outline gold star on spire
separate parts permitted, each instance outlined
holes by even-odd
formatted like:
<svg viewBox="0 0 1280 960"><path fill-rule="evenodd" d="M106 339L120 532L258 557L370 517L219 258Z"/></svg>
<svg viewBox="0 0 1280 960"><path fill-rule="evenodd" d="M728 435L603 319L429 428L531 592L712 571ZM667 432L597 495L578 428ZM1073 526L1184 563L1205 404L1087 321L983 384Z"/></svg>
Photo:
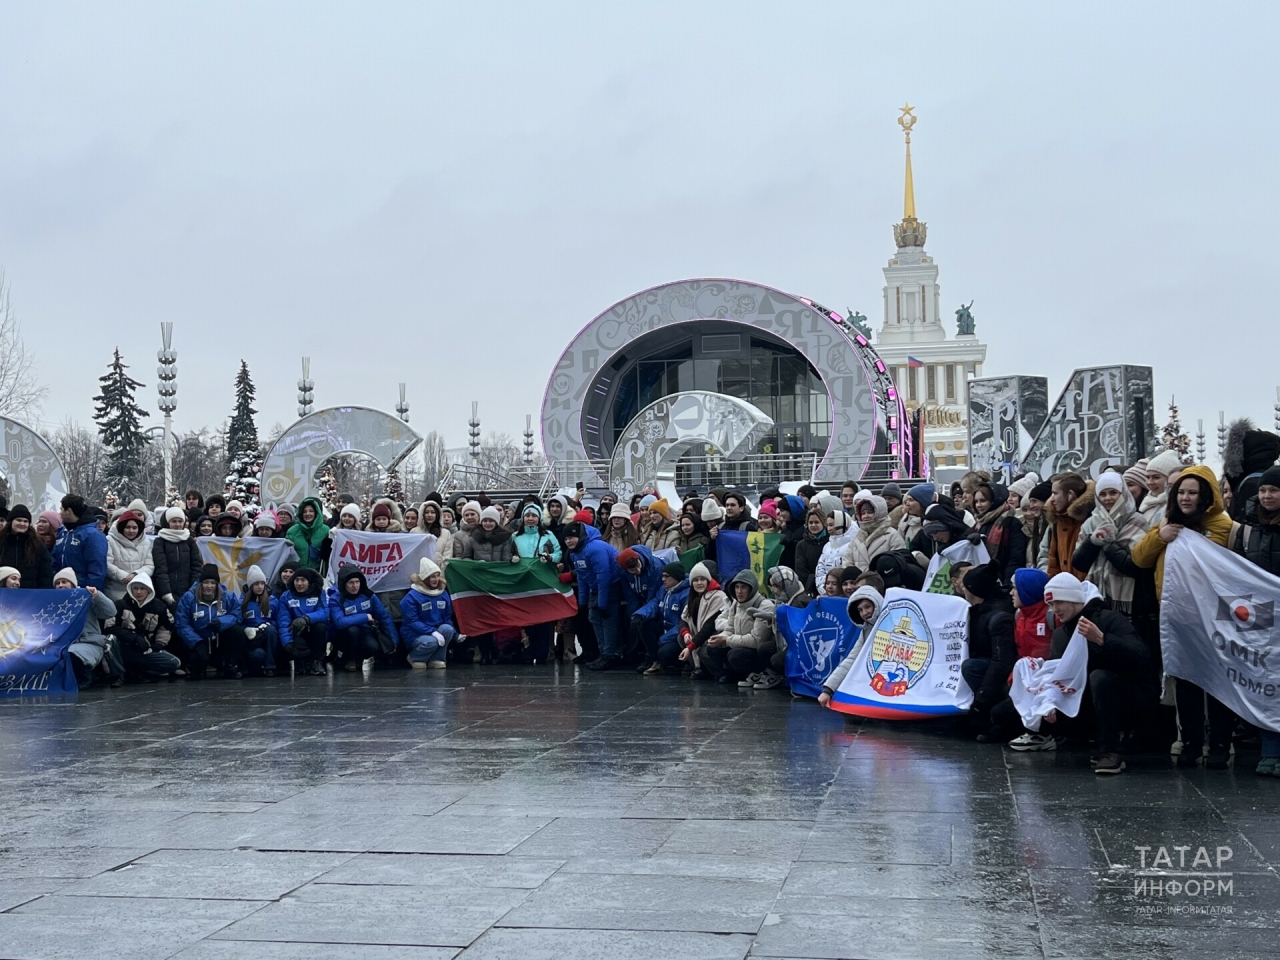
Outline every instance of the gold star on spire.
<svg viewBox="0 0 1280 960"><path fill-rule="evenodd" d="M901 109L898 122L904 133L905 147L904 213L902 223L894 228L895 238L900 248L906 246L923 246L925 235L925 225L916 219L911 151L911 132L917 120L913 112L915 108L907 102Z"/></svg>

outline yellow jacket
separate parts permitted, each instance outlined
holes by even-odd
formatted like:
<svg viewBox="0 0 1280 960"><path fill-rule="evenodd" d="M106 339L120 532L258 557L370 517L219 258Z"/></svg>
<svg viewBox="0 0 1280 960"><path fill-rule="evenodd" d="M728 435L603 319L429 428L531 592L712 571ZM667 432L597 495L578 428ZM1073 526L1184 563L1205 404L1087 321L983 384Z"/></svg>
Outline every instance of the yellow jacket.
<svg viewBox="0 0 1280 960"><path fill-rule="evenodd" d="M1207 481L1212 492L1213 501L1205 513L1202 530L1198 531L1212 541L1222 546L1227 546L1233 522L1225 511L1225 506L1217 479L1212 469L1202 464L1185 468L1178 481L1188 476L1197 476ZM1162 595L1165 552L1168 545L1158 535L1163 522L1149 531L1146 536L1133 547L1132 560L1136 566L1147 568L1155 567L1155 580L1158 598ZM1175 495L1170 491L1170 502Z"/></svg>

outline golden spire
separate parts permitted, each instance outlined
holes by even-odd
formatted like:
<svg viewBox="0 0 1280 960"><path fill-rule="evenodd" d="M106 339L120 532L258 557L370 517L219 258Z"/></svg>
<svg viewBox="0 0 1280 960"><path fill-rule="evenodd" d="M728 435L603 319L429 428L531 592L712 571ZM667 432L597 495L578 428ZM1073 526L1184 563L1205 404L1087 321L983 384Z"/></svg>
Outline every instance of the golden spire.
<svg viewBox="0 0 1280 960"><path fill-rule="evenodd" d="M913 112L914 108L908 103L901 110L901 114L897 121L904 132L905 142L905 163L904 214L902 222L894 227L895 240L899 248L910 247L923 247L927 231L925 224L916 219L913 175L911 157L911 133L917 119Z"/></svg>

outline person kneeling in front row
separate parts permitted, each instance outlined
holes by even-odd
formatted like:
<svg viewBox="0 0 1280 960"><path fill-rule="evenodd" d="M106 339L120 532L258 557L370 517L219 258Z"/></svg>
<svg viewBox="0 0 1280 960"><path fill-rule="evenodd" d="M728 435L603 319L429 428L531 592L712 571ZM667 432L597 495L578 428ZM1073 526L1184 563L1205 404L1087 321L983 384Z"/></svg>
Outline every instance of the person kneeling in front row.
<svg viewBox="0 0 1280 960"><path fill-rule="evenodd" d="M452 604L441 569L431 558L420 559L418 573L410 575L411 588L400 601L401 619L401 636L407 651L407 659L412 669L445 669L448 646L460 637L452 623L453 615Z"/></svg>

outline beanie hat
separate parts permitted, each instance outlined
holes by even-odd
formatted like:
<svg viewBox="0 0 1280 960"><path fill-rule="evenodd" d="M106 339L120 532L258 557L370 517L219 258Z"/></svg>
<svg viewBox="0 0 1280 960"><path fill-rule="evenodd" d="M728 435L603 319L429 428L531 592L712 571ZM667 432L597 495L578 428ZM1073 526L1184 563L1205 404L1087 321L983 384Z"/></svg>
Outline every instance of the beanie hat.
<svg viewBox="0 0 1280 960"><path fill-rule="evenodd" d="M487 519L493 520L496 524L501 524L503 518L501 509L492 505L484 508L480 513L481 522Z"/></svg>
<svg viewBox="0 0 1280 960"><path fill-rule="evenodd" d="M1107 490L1113 490L1120 493L1124 492L1126 488L1122 476L1114 471L1107 471L1102 474L1095 483L1095 493L1100 493Z"/></svg>
<svg viewBox="0 0 1280 960"><path fill-rule="evenodd" d="M16 568L9 566L0 566L0 585L2 585L5 580L14 575L20 575L20 571Z"/></svg>
<svg viewBox="0 0 1280 960"><path fill-rule="evenodd" d="M701 578L706 579L710 581L715 579L713 575L705 562L697 562L689 572L689 576L690 580Z"/></svg>
<svg viewBox="0 0 1280 960"><path fill-rule="evenodd" d="M164 518L166 526L175 519L181 519L185 522L187 519L187 513L183 508L175 506L165 511Z"/></svg>
<svg viewBox="0 0 1280 960"><path fill-rule="evenodd" d="M631 513L625 504L619 502L612 505L609 515L610 519L617 518L630 519Z"/></svg>
<svg viewBox="0 0 1280 960"><path fill-rule="evenodd" d="M361 509L357 503L348 503L340 510L340 517L345 516L352 516L358 523L361 518ZM378 509L375 507L375 515ZM386 512L389 517L389 510Z"/></svg>
<svg viewBox="0 0 1280 960"><path fill-rule="evenodd" d="M45 511L40 514L40 518L46 520L55 531L62 528L63 524L60 513L57 511L49 510L51 511ZM183 516L185 519L185 512Z"/></svg>
<svg viewBox="0 0 1280 960"><path fill-rule="evenodd" d="M240 500L233 499L225 506L228 511L234 508L244 512L244 504L239 501Z"/></svg>
<svg viewBox="0 0 1280 960"><path fill-rule="evenodd" d="M1170 473L1183 467L1180 457L1173 450L1165 450L1149 461L1147 467L1148 473L1156 473L1167 478Z"/></svg>
<svg viewBox="0 0 1280 960"><path fill-rule="evenodd" d="M1034 605L1044 600L1045 586L1049 579L1047 574L1037 568L1019 568L1014 575L1014 583L1020 603L1025 607Z"/></svg>
<svg viewBox="0 0 1280 960"><path fill-rule="evenodd" d="M1047 502L1052 495L1052 485L1051 481L1044 481L1034 486L1029 495L1029 499L1043 502Z"/></svg>
<svg viewBox="0 0 1280 960"><path fill-rule="evenodd" d="M930 483L921 483L910 488L907 495L917 502L922 508L927 509L934 501L936 494L936 488L934 484Z"/></svg>
<svg viewBox="0 0 1280 960"><path fill-rule="evenodd" d="M379 502L372 508L371 515L371 520L381 517L386 517L389 521L392 517L392 511L388 504Z"/></svg>
<svg viewBox="0 0 1280 960"><path fill-rule="evenodd" d="M1148 490L1147 476L1148 460L1144 458L1139 460L1127 470L1123 473L1123 478L1126 483L1137 483L1144 491Z"/></svg>
<svg viewBox="0 0 1280 960"><path fill-rule="evenodd" d="M1280 487L1280 465L1269 468L1264 471L1259 479L1259 487L1266 485Z"/></svg>
<svg viewBox="0 0 1280 960"><path fill-rule="evenodd" d="M70 567L65 567L57 572L54 576L54 580L55 586L58 581L63 580L70 582L73 586L78 587L78 579L74 570Z"/></svg>
<svg viewBox="0 0 1280 960"><path fill-rule="evenodd" d="M892 482L884 484L879 495L887 499L891 497L900 500L904 499L899 484Z"/></svg>
<svg viewBox="0 0 1280 960"><path fill-rule="evenodd" d="M724 517L724 510L714 498L709 497L703 501L701 515L701 519L705 522L709 523L722 521Z"/></svg>
<svg viewBox="0 0 1280 960"><path fill-rule="evenodd" d="M632 562L643 562L641 557L633 548L626 548L618 553L616 557L617 563L625 570Z"/></svg>
<svg viewBox="0 0 1280 960"><path fill-rule="evenodd" d="M639 503L639 508L642 510L648 509L652 504L656 503L658 498L651 494L647 494L642 497Z"/></svg>
<svg viewBox="0 0 1280 960"><path fill-rule="evenodd" d="M1016 495L1022 498L1026 498L1032 490L1040 481L1039 477L1035 472L1031 472L1014 481L1009 486L1008 490L1010 495Z"/></svg>
<svg viewBox="0 0 1280 960"><path fill-rule="evenodd" d="M999 596L1002 592L997 571L989 564L984 564L970 568L964 575L963 583L966 590L983 600L990 600Z"/></svg>
<svg viewBox="0 0 1280 960"><path fill-rule="evenodd" d="M422 557L419 562L418 575L424 583L431 576L442 572L440 567L430 557Z"/></svg>
<svg viewBox="0 0 1280 960"><path fill-rule="evenodd" d="M862 571L854 565L850 565L840 569L840 583L850 582L855 581L862 576Z"/></svg>
<svg viewBox="0 0 1280 960"><path fill-rule="evenodd" d="M662 574L669 576L678 581L683 580L685 576L685 567L678 561L673 561L663 566Z"/></svg>
<svg viewBox="0 0 1280 960"><path fill-rule="evenodd" d="M834 532L839 533L843 533L848 531L850 524L849 516L841 509L834 512L831 516Z"/></svg>
<svg viewBox="0 0 1280 960"><path fill-rule="evenodd" d="M566 540L569 538L577 538L581 541L585 536L586 525L582 521L574 520L563 528L561 534Z"/></svg>
<svg viewBox="0 0 1280 960"><path fill-rule="evenodd" d="M482 493L477 496L476 501L481 509L492 504L491 499L486 494Z"/></svg>
<svg viewBox="0 0 1280 960"><path fill-rule="evenodd" d="M223 512L218 515L214 522L214 532L216 536L231 537L238 536L241 528L241 522L239 518L227 512ZM231 533L219 533L225 528L229 528ZM122 518L121 522L126 519Z"/></svg>
<svg viewBox="0 0 1280 960"><path fill-rule="evenodd" d="M265 583L266 579L265 575L261 568L255 564L250 566L245 578L245 584L246 588L250 587L256 583L262 582Z"/></svg>
<svg viewBox="0 0 1280 960"><path fill-rule="evenodd" d="M541 523L543 510L541 506L535 502L530 502L523 507L520 514L522 519L530 514L534 514L537 519L536 523Z"/></svg>
<svg viewBox="0 0 1280 960"><path fill-rule="evenodd" d="M584 508L574 513L573 522L582 523L589 525L594 525L595 518L593 511L588 508Z"/></svg>
<svg viewBox="0 0 1280 960"><path fill-rule="evenodd" d="M10 512L10 520L24 519L29 522L33 519L29 509L25 504L16 504Z"/></svg>
<svg viewBox="0 0 1280 960"><path fill-rule="evenodd" d="M467 500L462 507L462 512L465 513L469 511L474 511L478 516L484 508L478 501L472 500Z"/></svg>
<svg viewBox="0 0 1280 960"><path fill-rule="evenodd" d="M776 502L772 500L767 500L762 502L759 508L758 513L760 517L768 516L777 521L777 511Z"/></svg>
<svg viewBox="0 0 1280 960"><path fill-rule="evenodd" d="M269 510L262 510L254 519L253 524L254 530L265 527L274 531L278 529L278 522L273 512Z"/></svg>
<svg viewBox="0 0 1280 960"><path fill-rule="evenodd" d="M212 563L206 563L201 566L199 578L199 582L203 582L209 580L220 581L220 576L218 566Z"/></svg>
<svg viewBox="0 0 1280 960"><path fill-rule="evenodd" d="M1068 572L1062 572L1047 581L1044 590L1044 598L1046 602L1064 601L1074 603L1086 603L1087 599L1085 589L1079 580L1072 574Z"/></svg>
<svg viewBox="0 0 1280 960"><path fill-rule="evenodd" d="M671 511L669 503L665 498L655 500L646 508L659 514L666 519L671 519Z"/></svg>

